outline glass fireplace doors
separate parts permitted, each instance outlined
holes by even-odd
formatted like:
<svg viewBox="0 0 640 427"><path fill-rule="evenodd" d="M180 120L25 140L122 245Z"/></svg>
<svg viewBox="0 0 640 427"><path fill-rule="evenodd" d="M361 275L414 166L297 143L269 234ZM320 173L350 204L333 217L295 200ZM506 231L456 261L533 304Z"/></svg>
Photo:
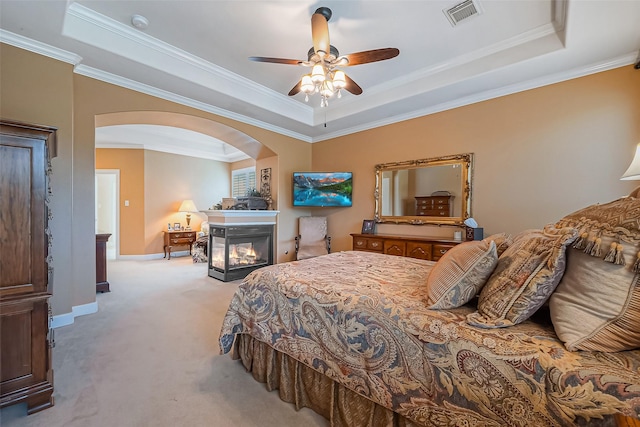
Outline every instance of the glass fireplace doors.
<svg viewBox="0 0 640 427"><path fill-rule="evenodd" d="M246 277L252 271L264 266L273 264L273 237L274 225L210 225L209 242L209 276L226 282Z"/></svg>

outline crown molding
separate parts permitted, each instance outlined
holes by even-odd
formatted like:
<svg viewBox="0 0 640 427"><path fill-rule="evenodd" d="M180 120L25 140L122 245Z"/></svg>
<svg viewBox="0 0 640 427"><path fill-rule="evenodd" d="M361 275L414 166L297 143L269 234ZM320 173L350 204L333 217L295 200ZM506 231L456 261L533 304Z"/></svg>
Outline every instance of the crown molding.
<svg viewBox="0 0 640 427"><path fill-rule="evenodd" d="M81 42L86 43L180 78L188 75L191 82L233 97L279 114L310 126L313 114L313 108L293 100L284 95L185 51L103 15L77 3L73 3L68 7L63 30L63 34Z"/></svg>
<svg viewBox="0 0 640 427"><path fill-rule="evenodd" d="M499 97L556 83L633 64L637 61L637 52L632 52L604 62L580 67L567 71L488 91L456 100L403 114L393 116L380 120L330 133L317 137L312 137L235 113L167 91L91 67L80 64L83 57L2 29L0 29L0 42L71 64L75 65L74 70L76 74L82 75L169 101L211 113L309 143L319 142L411 119L468 105ZM562 11L562 15L566 15L566 4ZM302 106L313 111L312 107ZM76 2L71 6L80 6ZM423 69L422 73L429 73Z"/></svg>
<svg viewBox="0 0 640 427"><path fill-rule="evenodd" d="M484 92L475 95L457 99L455 101L443 103L423 109L417 110L410 113L393 116L381 120L331 133L313 139L313 143L331 139L388 125L428 115L461 107L468 105L513 94L553 84L634 64L637 59L637 52L632 52L603 62L580 67L546 76Z"/></svg>
<svg viewBox="0 0 640 427"><path fill-rule="evenodd" d="M82 57L78 55L28 38L21 35L10 32L0 28L0 42L4 43L32 52L74 65L74 66L78 64L82 61Z"/></svg>
<svg viewBox="0 0 640 427"><path fill-rule="evenodd" d="M260 128L307 142L312 142L310 137L302 134L236 113L198 101L142 83L94 68L83 65L77 65L74 70L75 73L81 75L142 93L214 114Z"/></svg>

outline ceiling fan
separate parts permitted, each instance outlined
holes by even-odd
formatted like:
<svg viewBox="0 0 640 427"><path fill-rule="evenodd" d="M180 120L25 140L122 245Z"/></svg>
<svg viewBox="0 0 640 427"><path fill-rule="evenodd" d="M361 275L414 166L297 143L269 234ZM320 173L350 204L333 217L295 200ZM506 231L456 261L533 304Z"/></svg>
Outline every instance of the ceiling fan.
<svg viewBox="0 0 640 427"><path fill-rule="evenodd" d="M321 107L328 105L328 99L337 94L337 98L341 98L341 88L353 94L359 96L362 92L362 88L344 73L339 67L353 66L390 59L399 55L399 50L395 48L386 48L364 51L341 56L335 46L330 45L328 27L328 22L332 15L332 11L327 7L321 7L316 10L311 19L313 47L308 50L308 60L301 60L253 56L248 59L253 61L292 65L299 65L312 68L311 73L304 75L298 83L289 91L288 95L293 96L300 92L305 93L305 101L307 101L310 94L319 93L321 97Z"/></svg>

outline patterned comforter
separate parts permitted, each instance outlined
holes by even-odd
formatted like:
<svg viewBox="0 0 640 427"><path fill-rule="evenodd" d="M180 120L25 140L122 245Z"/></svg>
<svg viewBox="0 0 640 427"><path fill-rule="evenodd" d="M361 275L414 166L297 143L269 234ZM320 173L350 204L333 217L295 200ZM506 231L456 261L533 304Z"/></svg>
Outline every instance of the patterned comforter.
<svg viewBox="0 0 640 427"><path fill-rule="evenodd" d="M470 306L443 311L425 309L424 285L433 262L364 252L342 252L315 258L270 266L254 271L242 282L232 300L222 326L220 345L223 353L230 352L236 334L246 333L322 373L375 402L425 426L465 425L476 426L550 426L583 425L617 412L634 417L640 417L640 350L616 353L568 352L557 338L550 323L529 321L505 329L482 329L466 324L466 315L476 309Z"/></svg>

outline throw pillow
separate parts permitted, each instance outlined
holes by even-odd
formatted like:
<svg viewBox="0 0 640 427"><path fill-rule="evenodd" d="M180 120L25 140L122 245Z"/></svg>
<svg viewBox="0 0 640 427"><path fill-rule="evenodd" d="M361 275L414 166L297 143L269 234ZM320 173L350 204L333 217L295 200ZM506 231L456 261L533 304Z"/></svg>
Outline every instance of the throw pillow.
<svg viewBox="0 0 640 427"><path fill-rule="evenodd" d="M565 274L549 302L551 317L556 333L569 351L582 350L612 352L634 349L640 347L640 259L637 254L640 247L640 198L627 197L601 205L593 205L566 216L557 223L556 227L574 226L579 230L580 237L568 251L567 269Z"/></svg>
<svg viewBox="0 0 640 427"><path fill-rule="evenodd" d="M484 328L508 327L523 322L545 303L558 284L564 272L566 247L576 239L576 231L572 228L557 229L547 226L544 230L528 230L515 236L513 242L500 257L496 268L481 292L478 304L478 311L467 316L467 323Z"/></svg>
<svg viewBox="0 0 640 427"><path fill-rule="evenodd" d="M498 259L495 241L469 241L455 246L447 251L438 261L429 274L427 281L427 305L433 309L448 309L462 306L473 298L480 290L494 269Z"/></svg>
<svg viewBox="0 0 640 427"><path fill-rule="evenodd" d="M499 257L511 244L512 244L513 240L511 236L504 233L498 233L489 236L483 239L485 241L495 241L497 253Z"/></svg>

